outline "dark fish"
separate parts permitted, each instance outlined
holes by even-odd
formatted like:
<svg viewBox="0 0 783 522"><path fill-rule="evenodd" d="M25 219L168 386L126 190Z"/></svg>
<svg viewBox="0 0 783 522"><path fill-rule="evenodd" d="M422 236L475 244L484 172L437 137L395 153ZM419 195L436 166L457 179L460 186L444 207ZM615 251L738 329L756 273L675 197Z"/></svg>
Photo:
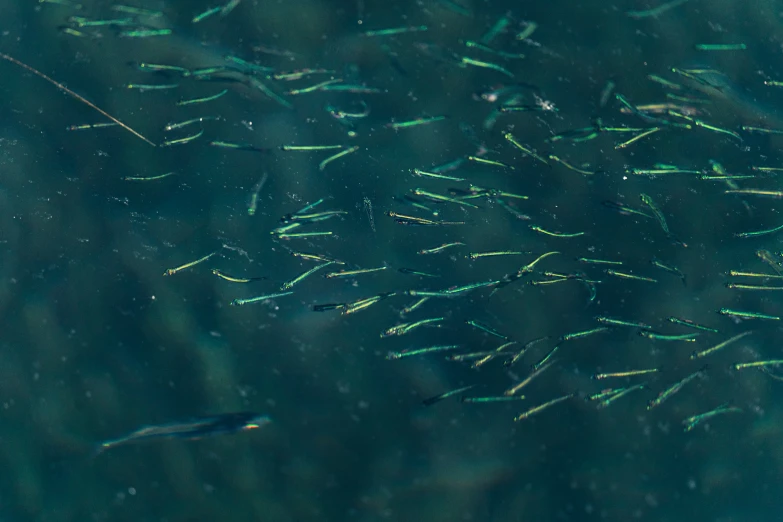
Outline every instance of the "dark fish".
<svg viewBox="0 0 783 522"><path fill-rule="evenodd" d="M268 416L250 412L237 412L203 417L180 421L142 427L128 434L118 438L105 441L99 444L92 455L95 456L111 448L122 445L143 440L169 438L197 439L210 436L236 433L242 431L259 428L271 422Z"/></svg>

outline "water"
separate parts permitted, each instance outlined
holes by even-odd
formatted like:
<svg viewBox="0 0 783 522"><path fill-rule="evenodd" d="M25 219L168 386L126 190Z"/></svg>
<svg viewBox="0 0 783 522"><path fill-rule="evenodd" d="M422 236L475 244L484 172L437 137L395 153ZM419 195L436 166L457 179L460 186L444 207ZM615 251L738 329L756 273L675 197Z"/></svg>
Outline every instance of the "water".
<svg viewBox="0 0 783 522"><path fill-rule="evenodd" d="M756 256L756 250L780 251L779 233L744 239L733 235L780 226L779 199L726 195L727 184L681 173L650 178L625 172L660 162L709 174L712 159L732 174L755 174L751 166L780 167L778 136L740 131L742 125L779 129L783 92L762 82L779 79L781 29L776 2L689 1L657 17L634 19L624 13L661 5L650 2L463 3L473 14L467 17L438 2L243 2L231 14L190 22L211 5L148 1L142 7L163 12L147 25L175 30L172 36L120 39L113 28L83 29L96 37L64 34L70 16L115 18L111 2L82 2L82 9L48 4L5 4L1 49L67 86L156 143L204 132L190 144L155 148L118 127L68 131L69 126L106 121L99 114L40 78L0 61L0 271L3 338L0 350L0 462L0 520L273 521L388 520L637 520L772 521L780 511L780 382L756 370L734 370L733 363L779 358L780 321L734 320L716 313L720 307L782 315L780 292L727 290L725 282L776 285L775 280L727 277L728 270L776 274ZM336 72L295 81L261 79L280 93L334 78L383 90L376 94L317 92L288 96L290 111L245 83L201 80L138 71L129 61L197 68L223 64L226 53L283 71L322 67ZM658 125L626 113L612 97L601 107L600 96L609 80L635 106L666 101L666 93L696 97L697 119L740 134L742 140L701 128L665 129L624 148L614 147L634 134L603 132L594 140L546 142L552 135L592 124L646 128ZM94 444L149 425L244 409L269 414L275 422L259 430L194 441L174 439L119 447L90 460ZM596 328L598 315L645 322L661 333L697 332L666 322L673 315L721 330L702 333L695 343L652 341L625 327L561 344L553 366L522 390L525 401L463 405L459 396L498 396L525 377L565 334ZM493 351L504 341L464 323L477 320L521 344L548 335L509 370L498 357L477 370L436 353L388 360L387 353L435 345L462 344L458 353ZM398 202L414 188L459 198L471 183L529 197L503 200L530 221L518 218L491 198L464 199L480 208L425 202L436 214ZM503 278L551 250L531 274L492 293L492 286L451 298L433 298L412 313L399 313L417 300L405 290L436 290ZM301 228L335 233L330 237L282 239L270 234L282 217L323 198L314 211L343 210L345 215ZM230 307L231 301L272 293L317 263L290 256L290 250L321 254L350 263L326 267L291 288L294 294L262 303ZM475 99L476 92L522 82L520 104L558 109L501 114L490 129L485 119L501 105ZM638 195L651 196L682 246L668 238L656 220L613 212L601 204L608 199L648 212ZM465 182L416 177L412 173L476 154L478 141L487 159L512 165L514 170L467 161L447 174ZM515 21L487 45L526 57L506 60L463 45L478 40L508 11ZM312 305L351 302L384 292L398 292L358 313L312 312ZM603 389L649 384L600 410L582 398ZM647 411L648 400L706 363L710 368L659 407ZM318 168L335 151L285 152L280 145L356 145L360 150ZM624 261L619 270L655 279L656 283L615 278L576 257ZM552 153L593 176L525 156L502 137L506 131L547 159ZM686 434L682 421L728 402L744 412L715 416ZM379 334L399 323L441 317L443 324L384 339ZM588 286L577 280L534 286L547 270L599 280L592 303ZM670 70L697 66L717 69L699 90ZM464 221L465 225L424 227L397 224L387 211L433 220ZM515 75L442 61L450 53L501 65ZM661 367L649 376L593 381L594 373ZM754 333L700 361L688 357L748 329ZM362 31L422 25L428 32L363 38ZM521 421L513 418L537 405L572 392L578 396ZM348 278L323 278L328 271L386 266L385 271ZM352 130L329 115L326 105L361 113ZM697 43L746 43L746 51L698 52ZM773 176L736 181L739 188L781 189ZM442 115L445 121L395 131L386 124ZM470 384L477 387L426 408L421 400ZM532 254L467 260L467 253L518 249ZM165 134L164 125L202 116L221 117ZM250 144L269 152L236 151L208 145L213 140ZM180 84L177 89L143 92L126 88L127 83ZM211 274L213 267L233 276L268 278L256 283L230 283ZM214 102L181 107L176 102L223 91L229 92ZM689 88L675 93L646 78L652 73ZM654 257L684 272L687 283L649 263ZM164 272L212 253L218 255L167 278ZM249 198L266 172L255 215L247 215ZM528 226L585 235L566 239L535 233ZM449 242L466 243L435 255L415 253ZM514 41L526 21L539 25L527 41ZM177 174L156 181L126 181L170 172ZM261 46L291 51L283 56L259 52ZM438 278L401 274L399 267L432 274ZM421 53L420 43L439 46L435 52Z"/></svg>

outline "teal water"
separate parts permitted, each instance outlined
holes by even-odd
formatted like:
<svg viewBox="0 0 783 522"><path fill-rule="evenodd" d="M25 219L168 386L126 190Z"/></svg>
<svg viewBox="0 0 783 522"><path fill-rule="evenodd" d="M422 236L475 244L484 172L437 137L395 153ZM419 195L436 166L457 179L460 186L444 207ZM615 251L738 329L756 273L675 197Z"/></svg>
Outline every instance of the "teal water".
<svg viewBox="0 0 783 522"><path fill-rule="evenodd" d="M229 15L190 21L213 4L150 1L134 5L163 13L133 24L174 30L170 36L123 38L118 27L80 27L69 17L120 18L113 2L0 3L4 15L0 51L38 69L156 143L204 133L182 145L152 146L120 127L68 130L69 126L107 122L103 116L50 83L6 60L0 60L0 301L3 321L0 345L0 521L333 521L529 521L776 521L780 515L781 381L755 369L734 370L735 363L780 358L780 321L723 317L720 307L783 316L781 291L727 289L726 283L783 286L774 278L730 277L729 270L778 275L756 252L764 249L779 263L782 232L743 239L740 234L783 226L779 197L726 194L727 182L701 179L716 161L737 179L736 189L783 190L777 174L762 176L751 167L782 167L779 136L743 131L742 125L782 130L783 88L763 84L780 80L781 11L777 2L688 1L654 17L632 18L625 13L662 5L655 2L463 2L467 15L443 2L242 1ZM274 419L261 429L195 440L157 440L117 447L91 459L95 445L145 426L237 411L256 411ZM166 64L191 69L225 64L227 54L281 71L321 68L335 71L291 81L256 77L290 102L290 109L264 95L237 72L204 80L137 70L135 63ZM499 396L524 379L566 334L596 328L596 315L640 321L662 334L700 333L695 342L649 340L627 326L560 344L548 369L520 391L524 401L466 404L459 397ZM506 341L464 323L479 320L520 346L547 335L510 368L499 355L477 369L438 353L390 359L388 353L439 345L460 345L455 354L493 351ZM608 81L634 106L668 102L725 133L698 127L683 129L624 112L612 94L600 102ZM344 214L291 231L329 231L332 236L284 239L273 233L283 217L321 199L314 212L341 210ZM446 297L433 297L409 314L402 310L418 300L409 291L437 291L501 279L555 250L519 280ZM615 147L636 134L603 132L590 141L547 140L558 133L591 126L599 118L604 127L662 128L624 148ZM273 293L318 263L292 256L291 251L321 254L347 263L329 265L293 286L291 295L242 306L230 302ZM475 94L520 83L516 105L557 109L490 115L510 98L491 104ZM610 200L649 213L639 194L648 194L661 210L675 242L654 218L616 213L601 203ZM329 79L377 88L379 93L312 92L284 95ZM479 40L507 12L512 22L486 45L525 58L504 58L464 45ZM312 306L353 302L387 292L397 293L355 313L315 312ZM335 151L282 152L282 145L340 145L359 149L318 169ZM705 365L709 367L664 403L648 411L648 400ZM621 280L578 257L623 261L612 268L658 281ZM588 395L643 383L647 385L599 409ZM685 433L682 421L726 403L743 411L715 416ZM380 336L396 324L443 317L442 322L397 336ZM627 173L658 163L698 172L647 177ZM396 223L389 212L463 225L415 226ZM360 36L363 31L423 25L427 31L388 36ZM411 174L462 159L446 180ZM441 203L415 198L424 208L403 203L415 188L451 198ZM659 368L655 374L595 381L592 374ZM350 128L328 113L326 107L367 114ZM749 330L753 333L697 361L689 356ZM697 51L694 45L744 42L745 51ZM389 123L444 115L445 121L394 130ZM529 197L524 200L495 193L466 199L470 184ZM666 321L673 315L719 330L719 334L693 330ZM383 272L325 279L328 272L385 266ZM456 55L499 65L509 72L451 63ZM545 165L515 148L503 136L507 132L549 162ZM571 393L574 397L515 422L527 410ZM473 388L427 407L421 401L472 384ZM249 144L266 152L217 148L212 140ZM469 259L469 252L524 251L522 255ZM165 133L165 125L201 117L219 117ZM139 92L127 84L178 84L177 88ZM224 91L212 102L178 107L178 102ZM653 257L682 271L686 281L650 264ZM265 279L241 284L214 276L212 268L233 276ZM212 253L211 259L168 276L163 273ZM434 255L416 252L451 242L465 243ZM710 69L693 81L670 69ZM531 226L583 236L559 238L534 232ZM477 152L510 168L464 160ZM648 79L653 74L682 86L676 91ZM533 21L538 27L525 41L514 38ZM551 154L591 174L581 174L549 158ZM247 204L262 180L254 215ZM690 123L674 115L654 114L654 118ZM438 277L400 273L402 267ZM160 180L128 181L171 173Z"/></svg>

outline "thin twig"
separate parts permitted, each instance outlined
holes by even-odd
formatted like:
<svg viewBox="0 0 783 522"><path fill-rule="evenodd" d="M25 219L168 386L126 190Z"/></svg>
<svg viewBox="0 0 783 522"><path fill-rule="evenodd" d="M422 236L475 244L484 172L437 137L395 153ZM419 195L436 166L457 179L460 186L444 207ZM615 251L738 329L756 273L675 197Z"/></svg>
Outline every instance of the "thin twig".
<svg viewBox="0 0 783 522"><path fill-rule="evenodd" d="M32 67L4 53L0 53L0 58L15 64L36 75L42 78L67 94L90 107L131 133L153 146L157 145L130 127L78 94L74 92L62 84L54 80L48 76Z"/></svg>

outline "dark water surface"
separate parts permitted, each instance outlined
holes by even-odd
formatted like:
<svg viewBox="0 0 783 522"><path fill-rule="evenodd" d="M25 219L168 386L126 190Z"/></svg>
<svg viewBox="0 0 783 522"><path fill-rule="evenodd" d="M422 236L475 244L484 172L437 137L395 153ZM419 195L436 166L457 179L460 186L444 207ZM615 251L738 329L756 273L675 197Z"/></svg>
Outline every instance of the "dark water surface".
<svg viewBox="0 0 783 522"><path fill-rule="evenodd" d="M250 1L194 24L190 19L216 4L179 1L132 4L161 13L142 17L117 11L115 2L84 0L77 5L3 1L1 50L68 87L157 144L201 133L189 143L154 147L118 126L79 130L67 127L109 121L87 105L7 60L0 61L0 500L0 521L120 521L147 522L248 521L776 521L781 515L783 369L734 369L736 363L782 358L780 319L742 319L717 313L722 308L783 317L781 290L738 290L726 283L783 287L779 278L729 276L730 270L778 276L782 232L740 237L783 225L780 175L752 167L783 167L780 136L741 128L783 129L783 89L763 82L782 81L783 5L772 1L687 1L655 16L627 15L662 5L654 0L614 2L371 1ZM91 458L95 445L145 426L237 411L256 411L274 419L260 429L198 440L158 440L118 447ZM199 77L139 70L138 63L173 65L189 70L227 64L226 54L274 69L257 75L248 68ZM562 336L599 327L598 315L643 323L662 335L700 334L694 342L647 339L625 325L572 341ZM322 199L310 212L344 212L287 232L332 232L329 236L286 238L274 233L284 217ZM460 397L502 397L556 347L551 366L518 392L525 400L463 404ZM291 286L289 295L239 307L231 301L274 293L320 262L294 256L295 251L339 260ZM377 89L377 93L322 91L288 94L330 80ZM338 150L283 151L283 145L337 145L359 149L318 168ZM601 408L586 398L603 390L645 384ZM317 313L317 305L350 303L386 293L394 294L354 313L350 306ZM479 367L446 356L494 350L516 340ZM510 23L484 45L520 60L472 47L505 15ZM683 421L726 404L733 409L685 431ZM438 345L460 345L452 351L396 358L388 354ZM702 369L676 393L652 410L646 407L663 390ZM629 172L658 164L696 172L644 176ZM130 26L81 26L73 16L96 20L131 18ZM463 181L413 175L459 159L458 168L440 173ZM380 335L397 324L443 318L400 335ZM266 77L303 68L333 71L291 80ZM421 26L428 30L387 36L362 36L364 31ZM142 38L120 36L138 29L172 29L171 35ZM575 396L516 422L522 412L571 393ZM399 224L387 212L453 225ZM593 374L646 369L655 373L595 380ZM690 356L745 332L753 332L703 358ZM386 266L385 270L348 277L324 277L328 273ZM476 387L425 407L421 401L472 384ZM697 44L745 44L745 50L700 51ZM430 124L394 129L389 124L446 115ZM716 329L717 333L672 324L671 315ZM660 209L670 235L641 199L643 193ZM214 276L212 268L234 277L267 279L239 284ZM618 202L648 215L616 213L604 201ZM212 102L181 106L178 102L225 91ZM210 259L169 276L161 274L214 252ZM234 150L209 144L227 141L269 150ZM516 250L524 254L470 258L469 253ZM178 85L174 88L141 92L127 84ZM165 133L165 125L202 117L211 118ZM504 86L506 94L492 104L479 95ZM665 102L676 114L647 112L643 106ZM512 365L504 364L528 342L543 337ZM418 292L440 292L409 313ZM416 252L452 242L464 243L428 256ZM592 126L602 130L564 138L551 136ZM259 81L285 99L281 104L251 82ZM448 198L438 203L410 192L416 189ZM547 164L504 140L506 132ZM659 130L624 147L616 146L656 126ZM772 191L773 196L725 193L745 189ZM684 279L650 263L654 258L684 274ZM656 280L642 281L610 275L605 269ZM585 264L576 258L616 261L623 265ZM749 178L729 180L700 179L722 173ZM488 286L449 294L448 290L482 282ZM503 105L536 110L495 113ZM247 206L257 188L257 209L251 216ZM465 322L479 321L504 339ZM159 180L126 180L173 173ZM635 108L624 111L617 92ZM468 155L507 165L481 164ZM649 74L677 84L666 87Z"/></svg>

